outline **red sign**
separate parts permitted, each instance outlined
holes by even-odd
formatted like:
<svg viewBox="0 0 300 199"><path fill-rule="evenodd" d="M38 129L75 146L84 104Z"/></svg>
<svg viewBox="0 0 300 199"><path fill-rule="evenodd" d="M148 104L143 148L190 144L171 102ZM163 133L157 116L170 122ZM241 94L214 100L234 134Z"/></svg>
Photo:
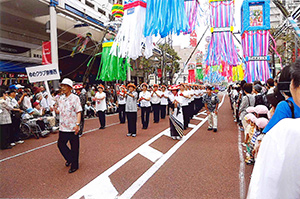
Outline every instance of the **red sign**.
<svg viewBox="0 0 300 199"><path fill-rule="evenodd" d="M162 76L162 70L161 69L157 69L157 74L160 79Z"/></svg>
<svg viewBox="0 0 300 199"><path fill-rule="evenodd" d="M43 42L42 47L43 47L42 52L42 64L45 65L50 64L52 63L51 54L51 42L49 41L45 42Z"/></svg>
<svg viewBox="0 0 300 199"><path fill-rule="evenodd" d="M190 35L190 46L195 47L197 46L197 35L195 31L195 29Z"/></svg>

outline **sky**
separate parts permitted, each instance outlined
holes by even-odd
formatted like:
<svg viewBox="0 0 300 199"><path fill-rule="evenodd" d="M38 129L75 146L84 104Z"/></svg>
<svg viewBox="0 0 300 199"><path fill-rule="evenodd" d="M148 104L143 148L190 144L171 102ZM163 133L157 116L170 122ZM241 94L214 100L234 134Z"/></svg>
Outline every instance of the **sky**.
<svg viewBox="0 0 300 199"><path fill-rule="evenodd" d="M234 32L241 31L241 27L240 23L241 19L240 20L241 14L241 7L243 0L235 0L235 23ZM189 47L189 41L190 37L191 36L182 34L178 36L173 36L173 46L181 46L181 48L184 48ZM198 48L201 52L202 50L204 54L205 52L205 48L206 40L205 42L206 37L211 35L210 28L206 33ZM201 24L203 26L197 27L196 28L197 38L199 42L199 40L204 32L205 32L206 26L207 25ZM236 41L235 42L236 46L240 49L240 53L242 52L240 44ZM208 3L203 4L200 5L206 9L208 8ZM240 41L240 34L236 34L237 37Z"/></svg>

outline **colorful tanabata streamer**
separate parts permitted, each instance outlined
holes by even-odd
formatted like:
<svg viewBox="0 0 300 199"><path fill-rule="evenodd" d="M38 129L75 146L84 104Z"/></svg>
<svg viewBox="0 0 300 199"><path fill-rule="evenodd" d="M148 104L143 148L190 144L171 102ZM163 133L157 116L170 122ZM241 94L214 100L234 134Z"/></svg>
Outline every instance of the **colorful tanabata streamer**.
<svg viewBox="0 0 300 199"><path fill-rule="evenodd" d="M242 36L242 45L244 53L244 56L247 60L247 57L254 56L267 56L268 52L269 44L269 37L270 33L269 30L263 30L259 31L245 31L243 35ZM262 61L264 60L256 61L247 61L246 59L246 65L245 78L247 82L252 82L256 80L264 81L264 82L271 77L268 61Z"/></svg>
<svg viewBox="0 0 300 199"><path fill-rule="evenodd" d="M124 15L122 24L116 37L110 53L116 56L124 58L127 57L131 58L135 60L140 56L144 55L147 59L153 55L152 49L154 48L152 41L152 36L144 37L143 33L145 24L146 9L147 3L140 1L133 1L124 5ZM142 49L145 48L145 50Z"/></svg>
<svg viewBox="0 0 300 199"><path fill-rule="evenodd" d="M83 53L86 48L86 44L87 45L89 41L91 41L92 34L91 33L87 33L85 38L83 37L81 37L83 36L79 34L78 36L77 34L78 41L77 39L76 45L77 46L73 47L73 50L70 56L73 57L74 57L74 56L76 52L76 51L82 53Z"/></svg>
<svg viewBox="0 0 300 199"><path fill-rule="evenodd" d="M163 38L170 34L175 34L179 35L182 32L188 32L189 28L188 19L185 10L184 4L184 0L147 0L147 10L146 15L144 35L149 36L153 35L157 36L159 34Z"/></svg>
<svg viewBox="0 0 300 199"><path fill-rule="evenodd" d="M184 3L185 7L185 11L188 19L189 27L188 32L187 30L186 34L190 34L193 30L195 30L196 25L200 25L200 20L202 16L203 10L201 9L199 0L185 0Z"/></svg>
<svg viewBox="0 0 300 199"><path fill-rule="evenodd" d="M244 78L244 70L242 66L243 65L239 65L235 67L232 67L232 81L242 81Z"/></svg>
<svg viewBox="0 0 300 199"><path fill-rule="evenodd" d="M218 69L219 74L224 77L227 77L228 80L232 79L232 67L238 65L240 61L238 57L237 49L234 44L234 41L232 33L234 22L234 1L231 0L227 1L214 1L210 0L210 22L212 35L211 40L208 47L207 55L205 60L205 64L207 68L215 70L211 73L205 73L208 74L216 75L217 71L214 69ZM208 77L208 80L218 81L222 79L217 76L212 78ZM224 30L220 30L221 27Z"/></svg>
<svg viewBox="0 0 300 199"><path fill-rule="evenodd" d="M128 67L130 67L129 60L128 58L120 58L116 56L110 54L110 51L113 44L113 42L106 42L102 44L103 49L102 53L97 54L94 56L102 55L101 57L101 61L96 79L97 80L109 81L122 80L126 80ZM90 61L88 65L89 65L91 61Z"/></svg>

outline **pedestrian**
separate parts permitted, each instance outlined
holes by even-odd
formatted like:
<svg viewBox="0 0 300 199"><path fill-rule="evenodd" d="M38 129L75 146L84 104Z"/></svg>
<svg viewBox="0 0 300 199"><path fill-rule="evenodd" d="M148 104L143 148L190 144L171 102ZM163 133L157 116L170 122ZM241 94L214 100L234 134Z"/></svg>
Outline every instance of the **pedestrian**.
<svg viewBox="0 0 300 199"><path fill-rule="evenodd" d="M153 90L151 94L151 99L152 107L153 111L154 123L159 123L159 119L160 115L159 117L160 107L161 97L161 93L158 89L158 85L156 84L153 85Z"/></svg>
<svg viewBox="0 0 300 199"><path fill-rule="evenodd" d="M98 116L100 124L99 130L100 129L105 129L105 122L106 124L105 117L105 112L107 108L106 103L106 93L102 91L104 91L104 86L102 85L100 85L96 88L98 88L98 91L95 96L96 108L96 109Z"/></svg>
<svg viewBox="0 0 300 199"><path fill-rule="evenodd" d="M183 136L184 124L183 119L182 108L180 105L180 98L177 94L179 87L177 86L171 86L170 89L172 91L174 98L172 97L173 100L172 101L174 105L174 110L173 108L170 117L170 132L172 139L177 140L175 139L180 140Z"/></svg>
<svg viewBox="0 0 300 199"><path fill-rule="evenodd" d="M142 90L139 94L139 98L138 101L140 104L141 109L141 113L142 129L146 129L148 128L151 105L150 103L151 95L149 91L147 91L148 87L149 86L145 83L141 84Z"/></svg>
<svg viewBox="0 0 300 199"><path fill-rule="evenodd" d="M178 93L179 97L179 101L180 105L182 107L183 113L184 125L184 129L185 131L188 127L189 121L189 101L190 95L189 97L189 92L185 90L185 86L182 82L180 85L180 89Z"/></svg>
<svg viewBox="0 0 300 199"><path fill-rule="evenodd" d="M121 124L124 124L126 119L125 114L125 109L126 99L126 95L125 93L126 89L125 85L121 85L123 86L120 86L120 91L118 92L117 93L118 106L119 118Z"/></svg>
<svg viewBox="0 0 300 199"><path fill-rule="evenodd" d="M14 146L17 142L17 144L21 144L25 142L22 140L21 139L21 132L20 130L21 116L23 112L20 108L19 104L15 98L16 96L16 90L14 89L12 89L8 91L8 96L6 99L7 105L8 103L10 107L13 107L13 110L11 110L12 128L13 135L11 138L11 144Z"/></svg>
<svg viewBox="0 0 300 199"><path fill-rule="evenodd" d="M74 89L77 95L80 99L81 107L82 107L81 118L80 125L79 136L82 136L83 131L84 127L84 119L85 113L84 115L85 110L85 106L87 98L86 94L84 93L82 93L83 86L80 84L74 86Z"/></svg>
<svg viewBox="0 0 300 199"><path fill-rule="evenodd" d="M80 128L81 115L82 109L79 97L71 92L73 88L73 83L71 79L66 78L60 83L62 95L58 100L58 106L55 110L56 114L59 114L59 132L58 147L61 153L66 161L65 166L71 166L69 173L75 172L79 167L79 135L78 135ZM68 142L70 142L71 150L67 145Z"/></svg>
<svg viewBox="0 0 300 199"><path fill-rule="evenodd" d="M161 87L161 100L160 104L161 114L161 119L165 119L166 115L166 110L168 103L168 90L167 92L166 87L167 86L163 85Z"/></svg>
<svg viewBox="0 0 300 199"><path fill-rule="evenodd" d="M7 96L4 89L0 89L0 145L1 149L10 149L13 147L10 145L11 137L11 133L10 135L12 122L10 112L14 108L12 107L6 102Z"/></svg>
<svg viewBox="0 0 300 199"><path fill-rule="evenodd" d="M207 94L205 94L203 98L203 102L205 105L205 109L207 110L208 118L208 123L209 125L208 129L209 131L212 130L215 132L217 132L217 120L219 100L218 96L212 91L212 86L208 85L207 88Z"/></svg>
<svg viewBox="0 0 300 199"><path fill-rule="evenodd" d="M127 136L129 136L136 137L137 129L136 131L137 119L137 101L138 95L136 91L135 92L136 87L133 83L129 83L127 86L127 87L129 91L124 93L126 93L126 103L125 110L128 122L128 131Z"/></svg>

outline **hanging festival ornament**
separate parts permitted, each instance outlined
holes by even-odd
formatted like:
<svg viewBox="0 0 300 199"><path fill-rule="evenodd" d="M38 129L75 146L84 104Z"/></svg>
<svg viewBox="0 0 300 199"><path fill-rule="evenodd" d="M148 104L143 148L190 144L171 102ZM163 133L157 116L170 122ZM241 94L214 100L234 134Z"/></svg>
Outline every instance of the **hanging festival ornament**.
<svg viewBox="0 0 300 199"><path fill-rule="evenodd" d="M102 49L103 47L102 53L97 53L94 57L101 55L101 61L96 79L97 80L109 81L122 80L122 81L126 80L128 67L130 67L129 60L129 58L122 58L115 56L109 53L114 42L112 41L108 41L110 42L104 42L102 45ZM88 66L89 66L91 62L93 58L91 58L90 62L89 60Z"/></svg>
<svg viewBox="0 0 300 199"><path fill-rule="evenodd" d="M149 36L153 35L157 36L159 34L163 38L171 34L175 34L179 35L182 32L188 32L189 26L188 19L185 10L184 4L184 0L148 0L147 3L146 21L144 33L145 36Z"/></svg>
<svg viewBox="0 0 300 199"><path fill-rule="evenodd" d="M187 32L184 33L189 34L194 30L195 30L196 25L200 26L200 20L202 16L203 10L201 9L199 0L185 0L184 2L186 15L188 20L189 28Z"/></svg>
<svg viewBox="0 0 300 199"><path fill-rule="evenodd" d="M120 4L114 4L112 7L112 15L116 18L122 18L124 14L124 6Z"/></svg>
<svg viewBox="0 0 300 199"><path fill-rule="evenodd" d="M81 46L79 50L80 53L83 53L86 48L87 43L90 41L91 41L92 34L91 33L87 33L86 36L86 37Z"/></svg>
<svg viewBox="0 0 300 199"><path fill-rule="evenodd" d="M81 36L83 35L78 34L77 37L78 38L76 44L75 48L74 46L73 49L73 50L70 56L73 57L74 57L74 56L77 52L82 53L83 53L86 48L87 43L90 41L91 41L92 34L91 33L87 33L86 36L86 37Z"/></svg>
<svg viewBox="0 0 300 199"><path fill-rule="evenodd" d="M147 59L153 55L152 49L154 48L152 41L152 37L144 37L143 32L145 24L145 20L147 3L146 2L137 0L138 1L125 2L124 7L124 15L122 24L116 37L113 45L111 49L111 54L118 56L123 58L128 57L135 60L139 57L144 55Z"/></svg>
<svg viewBox="0 0 300 199"><path fill-rule="evenodd" d="M276 44L275 40L273 40L275 46L272 46L269 41L271 36L270 31L270 0L244 0L242 7L241 13L242 27L242 45L244 56L245 68L245 78L247 82L252 82L257 80L266 82L271 76L269 65L270 56L268 55L269 45L279 57L281 59L279 55L276 50Z"/></svg>
<svg viewBox="0 0 300 199"><path fill-rule="evenodd" d="M234 13L234 0L209 0L210 19L210 23L212 35L208 48L207 55L205 61L205 66L218 66L219 72L221 74L225 77L231 79L230 75L232 75L232 67L238 65L240 61L238 55L237 50L234 44L233 37ZM223 78L212 78L213 80L218 81Z"/></svg>

